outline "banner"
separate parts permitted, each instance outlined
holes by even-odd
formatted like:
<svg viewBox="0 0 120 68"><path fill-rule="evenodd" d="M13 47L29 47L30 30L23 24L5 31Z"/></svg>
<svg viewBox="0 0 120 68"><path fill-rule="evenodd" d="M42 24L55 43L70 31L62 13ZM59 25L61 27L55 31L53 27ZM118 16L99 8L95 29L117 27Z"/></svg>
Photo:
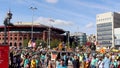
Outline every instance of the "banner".
<svg viewBox="0 0 120 68"><path fill-rule="evenodd" d="M58 53L54 51L52 52L51 53L51 60L56 60Z"/></svg>
<svg viewBox="0 0 120 68"><path fill-rule="evenodd" d="M0 68L9 68L9 46L7 45L0 45Z"/></svg>

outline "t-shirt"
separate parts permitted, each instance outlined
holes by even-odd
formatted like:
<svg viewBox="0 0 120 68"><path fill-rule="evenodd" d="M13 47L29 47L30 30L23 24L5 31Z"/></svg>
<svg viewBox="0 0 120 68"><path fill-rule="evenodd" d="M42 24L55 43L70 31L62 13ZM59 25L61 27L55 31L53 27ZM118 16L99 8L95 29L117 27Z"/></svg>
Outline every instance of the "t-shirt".
<svg viewBox="0 0 120 68"><path fill-rule="evenodd" d="M96 65L96 59L92 59L91 64L92 65Z"/></svg>
<svg viewBox="0 0 120 68"><path fill-rule="evenodd" d="M33 58L31 61L31 68L36 68L36 62Z"/></svg>
<svg viewBox="0 0 120 68"><path fill-rule="evenodd" d="M67 66L65 66L59 65L58 68L67 68Z"/></svg>
<svg viewBox="0 0 120 68"><path fill-rule="evenodd" d="M29 60L27 59L25 59L24 64L24 68L29 64Z"/></svg>
<svg viewBox="0 0 120 68"><path fill-rule="evenodd" d="M103 65L103 61L98 61L98 66L99 68L103 68L104 66Z"/></svg>
<svg viewBox="0 0 120 68"><path fill-rule="evenodd" d="M105 57L103 61L104 65L104 68L110 68L110 59L106 57Z"/></svg>

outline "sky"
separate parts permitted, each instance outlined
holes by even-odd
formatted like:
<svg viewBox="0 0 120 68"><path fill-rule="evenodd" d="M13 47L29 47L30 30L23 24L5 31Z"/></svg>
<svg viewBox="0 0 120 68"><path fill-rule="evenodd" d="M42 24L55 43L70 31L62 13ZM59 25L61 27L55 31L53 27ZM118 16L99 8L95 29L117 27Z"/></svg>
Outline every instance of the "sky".
<svg viewBox="0 0 120 68"><path fill-rule="evenodd" d="M70 31L72 33L77 32L81 32L85 33L89 35L90 34L96 34L96 15L99 14L107 12L119 12L120 8L120 0L0 0L0 25L3 25L4 18L6 17L6 13L10 10L11 11L13 15L11 21L12 23L21 22L32 22L33 19L33 23L38 23L55 27L60 28L66 31ZM38 8L35 10L30 9L30 7Z"/></svg>

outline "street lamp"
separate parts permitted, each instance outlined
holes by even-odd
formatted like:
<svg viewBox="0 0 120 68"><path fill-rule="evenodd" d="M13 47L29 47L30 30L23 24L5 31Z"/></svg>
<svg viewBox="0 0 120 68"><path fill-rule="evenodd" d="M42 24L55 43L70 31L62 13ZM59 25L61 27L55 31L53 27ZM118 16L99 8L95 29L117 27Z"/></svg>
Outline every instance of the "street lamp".
<svg viewBox="0 0 120 68"><path fill-rule="evenodd" d="M38 9L35 7L30 7L30 8L32 11L32 21L31 32L31 39L33 39L33 24L34 20L33 22L34 15L34 11Z"/></svg>
<svg viewBox="0 0 120 68"><path fill-rule="evenodd" d="M67 41L69 47L69 42L70 32L68 31L66 31Z"/></svg>
<svg viewBox="0 0 120 68"><path fill-rule="evenodd" d="M4 34L5 32L4 37L4 44L8 43L6 42L7 30L7 26L11 25L10 24L10 20L12 19L12 13L9 11L7 14L6 18L5 16L4 25Z"/></svg>
<svg viewBox="0 0 120 68"><path fill-rule="evenodd" d="M49 20L50 24L49 28L48 29L48 47L50 50L51 47L50 46L51 42L50 44L51 34L51 22L56 22L54 20L50 18Z"/></svg>
<svg viewBox="0 0 120 68"><path fill-rule="evenodd" d="M48 34L48 48L50 48L50 42L51 36L50 38L51 33L51 29L49 25Z"/></svg>

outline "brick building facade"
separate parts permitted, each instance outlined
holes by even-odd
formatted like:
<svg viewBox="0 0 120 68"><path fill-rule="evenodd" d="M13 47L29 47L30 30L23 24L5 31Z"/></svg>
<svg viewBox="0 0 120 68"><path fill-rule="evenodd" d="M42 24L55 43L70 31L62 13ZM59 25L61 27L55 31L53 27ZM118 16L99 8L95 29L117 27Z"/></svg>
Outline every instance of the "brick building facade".
<svg viewBox="0 0 120 68"><path fill-rule="evenodd" d="M26 39L31 39L31 25L26 24L22 25L24 24L18 24L16 25L7 27L7 39L6 37L7 44L9 44L11 46L22 46L23 45L23 41ZM34 40L38 39L42 40L47 41L48 37L48 29L49 27L44 25L39 25L41 24L37 25L39 24L35 25L33 25L33 36ZM63 41L64 39L64 35L62 35L66 32L63 30L58 28L52 27L49 28L52 30L50 32L51 40L56 39ZM0 26L0 44L3 44L4 42L4 26Z"/></svg>

